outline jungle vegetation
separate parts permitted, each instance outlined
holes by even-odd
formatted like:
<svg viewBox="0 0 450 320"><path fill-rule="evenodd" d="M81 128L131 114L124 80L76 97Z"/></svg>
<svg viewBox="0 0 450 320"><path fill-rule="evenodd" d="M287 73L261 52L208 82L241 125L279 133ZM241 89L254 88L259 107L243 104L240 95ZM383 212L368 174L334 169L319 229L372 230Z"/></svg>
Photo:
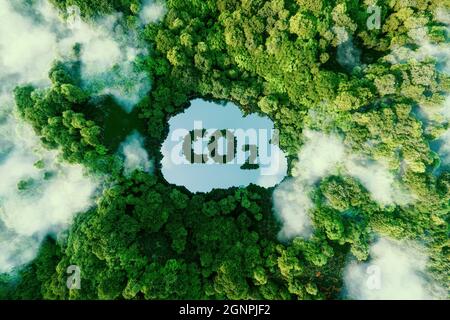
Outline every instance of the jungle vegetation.
<svg viewBox="0 0 450 320"><path fill-rule="evenodd" d="M450 173L429 145L446 127L438 124L425 127L413 111L418 105L429 106L441 104L450 88L449 76L439 70L437 59L412 60L396 65L382 59L398 46L413 47L417 45L407 32L412 28L426 28L433 43L447 42L449 36L444 25L433 17L436 7L448 5L445 0L408 1L400 0L379 1L382 24L380 29L367 30L368 1L332 0L166 0L167 13L160 23L146 25L140 34L150 49L144 65L151 78L152 89L130 114L111 119L103 110L115 104L107 96L94 104L80 84L76 65L59 60L48 73L53 85L44 91L28 86L15 88L15 98L21 118L31 124L46 147L60 150L63 161L82 164L96 174L107 174L109 184L95 207L77 216L64 242L48 237L34 261L20 270L16 278L6 275L0 276L0 297L15 299L334 299L342 297L342 273L349 255L365 260L374 233L400 239L411 239L423 242L430 252L430 270L441 283L449 285L449 228ZM400 181L418 197L412 205L381 206L371 199L367 190L353 177L331 176L321 181L313 193L315 208L311 213L315 229L312 239L295 238L285 243L276 239L280 225L272 211L272 190L254 186L193 194L181 187L168 184L157 170L153 175L136 171L130 176L123 175L116 153L118 144L131 130L132 125L120 125L122 132L111 131L116 122L137 123L147 142L146 148L157 164L161 158L160 147L168 131L168 118L182 111L195 97L236 102L245 113L257 112L269 116L280 131L280 146L289 156L291 168L303 143L302 131L306 128L337 133L359 153L375 159L386 158L393 169L407 163ZM77 4L86 20L104 13L121 12L130 24L138 18L139 0L53 0L54 5L61 9ZM346 29L360 55L356 67L339 64L337 26ZM81 290L68 290L65 285L68 265L79 265L83 271ZM377 141L369 149L364 141Z"/></svg>

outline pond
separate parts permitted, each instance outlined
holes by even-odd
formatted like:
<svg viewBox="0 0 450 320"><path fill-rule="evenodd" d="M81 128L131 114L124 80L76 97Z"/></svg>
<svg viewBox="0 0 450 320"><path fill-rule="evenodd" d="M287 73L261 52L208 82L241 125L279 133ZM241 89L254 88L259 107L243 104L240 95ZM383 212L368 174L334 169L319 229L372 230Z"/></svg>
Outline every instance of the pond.
<svg viewBox="0 0 450 320"><path fill-rule="evenodd" d="M287 160L283 152L278 145L278 134L269 118L254 114L244 116L240 108L231 102L223 103L211 102L200 99L191 100L191 105L184 112L172 117L169 121L169 133L161 148L163 158L161 162L163 176L170 183L185 187L192 192L208 192L214 189L224 189L232 187L243 187L253 184L268 188L276 185L282 181L287 172Z"/></svg>

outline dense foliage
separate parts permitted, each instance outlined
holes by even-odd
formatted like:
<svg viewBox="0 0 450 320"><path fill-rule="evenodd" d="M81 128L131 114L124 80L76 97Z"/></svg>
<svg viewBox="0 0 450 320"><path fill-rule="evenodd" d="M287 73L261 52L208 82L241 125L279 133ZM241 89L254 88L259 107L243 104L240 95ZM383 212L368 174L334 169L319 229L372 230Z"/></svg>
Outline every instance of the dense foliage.
<svg viewBox="0 0 450 320"><path fill-rule="evenodd" d="M429 145L444 128L439 124L424 126L414 111L419 104L430 108L441 103L450 87L449 77L438 71L438 61L431 59L390 64L383 58L398 46L415 46L408 30L425 27L435 43L449 41L444 27L434 19L432 12L446 1L384 1L380 3L383 24L381 29L367 30L367 1L333 0L246 0L167 0L167 15L161 23L147 25L141 34L151 49L145 64L152 78L152 91L139 104L132 115L115 117L120 121L143 122L140 129L147 138L147 148L153 158L160 159L159 148L168 131L167 122L169 117L183 110L194 97L234 101L247 113L258 112L269 116L280 131L280 145L290 156L291 168L304 139L302 131L307 128L339 134L354 151L373 159L388 159L390 170L402 168L401 183L416 196L414 204L381 206L371 199L367 190L355 179L345 176L332 176L321 181L312 195L316 206L311 215L315 228L314 236L308 240L297 238L285 243L276 240L280 227L272 211L272 189L255 187L215 190L206 194L191 194L186 189L168 184L157 170L154 176L137 171L127 178L122 174L116 152L118 144L133 129L124 125L122 132L110 131L117 123L109 118L117 111L98 112L105 109L120 110L107 97L94 103L80 87L75 64L58 62L50 72L52 87L41 91L28 86L16 88L15 95L20 116L31 124L47 147L59 149L65 161L83 164L94 172L108 174L109 185L95 208L77 216L66 241L56 242L50 238L45 242L37 259L19 272L18 279L0 278L0 295L12 298L123 299L213 298L218 299L330 299L342 297L342 271L350 254L364 261L374 233L400 239L417 239L427 246L431 254L430 269L441 283L448 284L449 266L448 220L450 193L450 175ZM139 12L139 1L115 1L53 0L59 8L78 4L84 16L120 11L131 17ZM336 28L347 29L360 60L355 67L338 62L340 38ZM78 265L82 270L82 290L68 290L65 284L68 265Z"/></svg>

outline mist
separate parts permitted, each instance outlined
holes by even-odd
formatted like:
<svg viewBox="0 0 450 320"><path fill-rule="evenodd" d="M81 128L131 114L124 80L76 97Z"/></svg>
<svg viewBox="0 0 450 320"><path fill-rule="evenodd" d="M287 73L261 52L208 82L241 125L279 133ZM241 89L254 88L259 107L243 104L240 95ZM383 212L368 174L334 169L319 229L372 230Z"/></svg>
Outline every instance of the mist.
<svg viewBox="0 0 450 320"><path fill-rule="evenodd" d="M151 172L153 169L153 164L150 160L147 152L144 147L144 139L138 132L134 132L127 137L125 141L121 145L120 152L124 160L124 171L125 175L130 175L133 171L138 170L145 172Z"/></svg>
<svg viewBox="0 0 450 320"><path fill-rule="evenodd" d="M426 26L419 26L421 27L412 28L408 31L408 35L418 47L414 50L407 47L400 47L394 48L390 54L385 57L385 60L393 64L406 63L412 59L420 62L430 58L434 58L438 65L438 70L442 72L449 73L450 69L449 59L450 55L450 47L449 43L434 43L428 35ZM444 8L439 8L433 12L434 20L442 23L446 25L447 33L450 32L449 26L450 26L450 12Z"/></svg>
<svg viewBox="0 0 450 320"><path fill-rule="evenodd" d="M414 201L414 196L404 189L394 175L382 161L376 161L356 154L345 145L340 137L319 132L306 130L304 134L306 141L298 155L298 161L292 170L292 176L280 184L275 190L273 196L273 202L275 214L282 224L282 228L278 236L283 241L291 239L298 236L308 238L313 232L313 227L309 212L314 206L310 196L317 184L324 178L333 174L346 175L354 178L361 183L375 202L382 207L393 205L404 205Z"/></svg>
<svg viewBox="0 0 450 320"><path fill-rule="evenodd" d="M437 140L439 146L437 150L443 165L447 166L450 165L450 129L447 129L441 134ZM432 115L427 115L434 121L442 125L446 125L446 124L450 123L450 95L448 95L443 102Z"/></svg>
<svg viewBox="0 0 450 320"><path fill-rule="evenodd" d="M298 162L292 173L293 177L280 184L275 190L273 196L275 214L283 225L278 237L282 240L286 240L297 236L308 237L313 233L312 222L309 216L308 211L314 206L309 195L312 191L315 183L331 173L336 166L345 157L345 150L341 141L337 138L327 136L319 132L311 131L305 131L304 134L307 140L298 154Z"/></svg>
<svg viewBox="0 0 450 320"><path fill-rule="evenodd" d="M135 32L126 32L120 27L120 14L100 18L96 22L88 23L81 20L77 8L70 8L65 15L66 20L46 1L40 0L32 2L0 0L0 175L3 181L0 185L0 272L11 272L34 259L42 241L48 234L58 237L69 227L75 215L95 205L95 200L102 183L100 177L86 176L81 166L59 163L57 152L45 150L31 127L21 121L16 114L12 91L17 85L31 84L39 88L44 88L50 85L48 73L54 61L78 59L81 63L82 86L92 95L110 94L128 112L150 91L150 82L146 73L137 69L136 62L142 54L146 53ZM125 166L142 166L143 170L150 170L149 164L142 164L146 157L132 142L125 150ZM73 56L76 43L80 45L79 56Z"/></svg>
<svg viewBox="0 0 450 320"><path fill-rule="evenodd" d="M433 59L436 64L436 71L449 75L450 73L450 45L448 42L438 43L433 42L428 35L425 26L409 30L408 34L418 47L413 50L406 47L400 47L394 48L390 54L385 57L386 61L392 64L403 64L413 60L421 62ZM433 129L435 126L444 128L450 121L450 98L448 91L446 96L441 103L430 103L426 102L420 105L415 112L416 118L422 122L424 129ZM432 149L437 152L440 157L442 165L447 166L450 164L450 130L442 130L436 140L431 142L431 145L437 147ZM435 20L443 24L447 34L450 34L450 15L449 11L443 8L438 8L433 14Z"/></svg>
<svg viewBox="0 0 450 320"><path fill-rule="evenodd" d="M368 159L348 159L345 164L345 167L349 175L357 179L369 192L373 200L382 206L387 206L392 204L405 205L413 201L413 196L404 190L394 176L389 170L386 164L379 161L369 161Z"/></svg>
<svg viewBox="0 0 450 320"><path fill-rule="evenodd" d="M148 74L137 65L139 58L147 54L146 46L138 39L137 30L125 31L120 22L122 16L118 14L98 18L94 24L82 21L76 8L69 12L67 28L70 29L62 31L70 36L62 39L61 43L65 50L69 51L75 43L80 44L81 48L78 58L81 62L81 73L84 89L89 91L93 95L111 95L125 111L131 112L134 106L149 92L151 85Z"/></svg>
<svg viewBox="0 0 450 320"><path fill-rule="evenodd" d="M49 234L56 236L70 225L75 214L86 210L94 204L95 195L100 183L98 178L85 176L82 166L62 164L56 160L57 152L45 150L40 146L39 139L28 125L18 121L11 108L5 102L3 98L2 101L0 117L0 175L2 179L0 186L0 273L9 272L32 260L35 256L42 240Z"/></svg>
<svg viewBox="0 0 450 320"><path fill-rule="evenodd" d="M139 15L141 21L145 24L154 23L160 21L165 14L167 9L166 8L164 4L161 0L145 0L143 4L143 6Z"/></svg>
<svg viewBox="0 0 450 320"><path fill-rule="evenodd" d="M439 299L446 299L446 291L435 282L430 276L427 271L427 265L428 257L424 248L417 243L381 238L370 246L370 260L367 262L361 262L351 261L346 267L344 272L345 296L350 299L367 300L378 300L385 299L389 300L406 299L410 300Z"/></svg>
<svg viewBox="0 0 450 320"><path fill-rule="evenodd" d="M334 27L333 29L336 35L337 41L337 61L347 72L351 72L354 68L361 65L360 57L361 55L361 50L356 47L353 42L352 36L342 27Z"/></svg>
<svg viewBox="0 0 450 320"><path fill-rule="evenodd" d="M67 19L62 19L60 14L46 1L39 0L32 6L6 0L0 0L0 64L3 70L0 71L0 82L7 76L16 78L16 83L31 83L37 85L48 85L47 75L52 63L56 59L68 60L75 59L80 60L81 66L82 85L92 95L99 95L110 94L128 113L149 92L151 85L147 72L138 66L141 57L147 54L146 46L138 37L139 26L126 32L121 23L122 15L118 14L101 17L94 22L86 22L81 19L78 7L72 7L62 15ZM158 12L154 12L153 21L157 21L163 17L164 10ZM73 48L77 43L80 47L80 52L76 57Z"/></svg>

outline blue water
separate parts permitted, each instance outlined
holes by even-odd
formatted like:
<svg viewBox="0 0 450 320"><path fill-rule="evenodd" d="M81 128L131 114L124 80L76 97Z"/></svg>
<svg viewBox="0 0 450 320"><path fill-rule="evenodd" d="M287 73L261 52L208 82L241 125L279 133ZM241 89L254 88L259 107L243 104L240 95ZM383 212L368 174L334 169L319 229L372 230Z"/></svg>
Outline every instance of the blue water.
<svg viewBox="0 0 450 320"><path fill-rule="evenodd" d="M200 99L191 100L191 106L181 113L169 119L169 133L161 148L163 158L161 162L162 166L162 173L166 180L170 183L185 187L192 192L208 192L214 189L224 189L235 186L242 187L254 184L264 187L272 187L281 182L287 173L287 160L281 149L272 141L274 125L269 118L253 114L245 116L235 104L229 102L221 104ZM206 129L206 133L227 129L235 133L238 152L233 160L226 163L216 163L209 156L209 161L205 163L191 163L187 160L181 147L185 136L194 129ZM246 169L242 168L243 163L248 159L249 151L244 152L242 145L251 144L257 146L258 154L255 160L256 168ZM206 137L193 143L192 148L196 154L208 154L207 146L210 138ZM218 152L223 155L227 149L226 138L220 138L218 146ZM240 135L236 129L241 129L245 132L255 133L254 139ZM177 137L173 135L179 133Z"/></svg>

